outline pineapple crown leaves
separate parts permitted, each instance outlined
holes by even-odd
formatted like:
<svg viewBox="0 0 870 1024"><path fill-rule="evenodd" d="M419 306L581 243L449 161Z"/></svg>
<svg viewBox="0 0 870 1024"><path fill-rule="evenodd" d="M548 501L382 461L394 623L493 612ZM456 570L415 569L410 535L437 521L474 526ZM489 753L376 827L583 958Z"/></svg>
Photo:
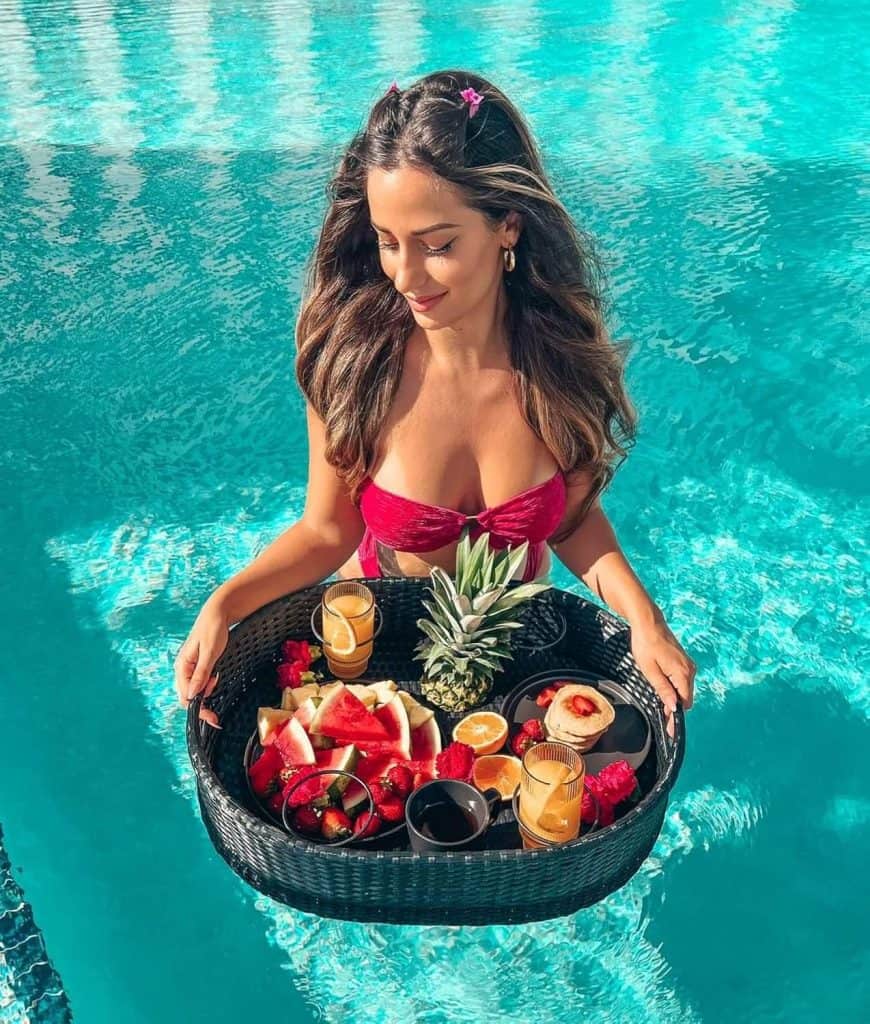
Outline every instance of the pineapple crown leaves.
<svg viewBox="0 0 870 1024"><path fill-rule="evenodd" d="M457 549L455 582L440 566L430 569L431 587L427 589L431 599L422 602L430 617L418 619L417 624L426 637L417 644L415 658L425 661L428 674L446 673L460 676L469 672L472 665L475 677L489 678L500 666L501 659L510 659L510 634L523 625L515 620L515 607L551 587L543 583L524 583L509 589L510 582L526 556L529 542L494 553L489 544L489 536L485 532L472 544L466 527Z"/></svg>

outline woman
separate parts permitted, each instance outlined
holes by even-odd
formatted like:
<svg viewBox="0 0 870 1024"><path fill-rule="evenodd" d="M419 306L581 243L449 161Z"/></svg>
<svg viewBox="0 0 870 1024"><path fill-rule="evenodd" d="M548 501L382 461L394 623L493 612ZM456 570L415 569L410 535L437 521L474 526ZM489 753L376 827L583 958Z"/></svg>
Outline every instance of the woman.
<svg viewBox="0 0 870 1024"><path fill-rule="evenodd" d="M375 105L364 129L354 138L338 169L297 328L297 379L307 401L309 477L304 515L243 570L219 587L207 600L175 661L176 683L182 703L216 686L212 668L227 644L229 626L275 598L332 576L426 575L434 564L454 573L456 545L464 523L490 532L493 547L530 539L523 579L546 574L551 566L548 548L630 625L633 656L669 711L691 707L695 669L624 556L598 499L635 434L635 415L624 389L621 354L607 336L593 263L566 211L552 193L530 132L513 104L487 80L464 72L438 72L401 91L395 83Z"/></svg>

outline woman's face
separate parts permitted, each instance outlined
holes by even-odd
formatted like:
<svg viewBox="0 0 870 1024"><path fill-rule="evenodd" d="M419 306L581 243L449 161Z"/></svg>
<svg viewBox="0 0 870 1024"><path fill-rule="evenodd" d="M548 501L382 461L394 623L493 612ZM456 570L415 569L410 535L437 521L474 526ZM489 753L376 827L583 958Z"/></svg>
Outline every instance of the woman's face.
<svg viewBox="0 0 870 1024"><path fill-rule="evenodd" d="M512 214L494 232L480 212L467 206L454 186L433 174L409 166L390 171L372 169L367 178L367 194L371 223L376 233L382 268L408 303L421 327L444 327L469 314L499 287L504 270L502 251L517 241L516 217ZM434 296L439 297L432 303L417 302Z"/></svg>

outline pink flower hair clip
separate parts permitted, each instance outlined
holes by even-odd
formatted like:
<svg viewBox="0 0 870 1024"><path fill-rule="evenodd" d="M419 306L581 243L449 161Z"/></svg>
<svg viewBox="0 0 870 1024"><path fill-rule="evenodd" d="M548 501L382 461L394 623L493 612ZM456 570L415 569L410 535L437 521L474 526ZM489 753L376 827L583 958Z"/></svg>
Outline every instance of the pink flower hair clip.
<svg viewBox="0 0 870 1024"><path fill-rule="evenodd" d="M392 93L399 93L400 89L397 82L394 80L388 89L385 95L389 95Z"/></svg>
<svg viewBox="0 0 870 1024"><path fill-rule="evenodd" d="M460 95L464 101L468 102L470 108L469 113L469 118L474 117L477 112L480 105L485 97L475 91L472 86L461 91Z"/></svg>

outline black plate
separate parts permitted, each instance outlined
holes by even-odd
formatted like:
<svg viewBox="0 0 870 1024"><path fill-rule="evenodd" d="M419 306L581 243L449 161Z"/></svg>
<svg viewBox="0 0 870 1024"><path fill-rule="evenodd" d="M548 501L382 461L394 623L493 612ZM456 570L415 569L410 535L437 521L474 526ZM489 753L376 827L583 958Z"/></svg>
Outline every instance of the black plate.
<svg viewBox="0 0 870 1024"><path fill-rule="evenodd" d="M256 793L252 787L248 770L251 763L262 753L263 749L259 741L259 733L255 730L249 739L244 752L243 765L249 792L256 808L273 823L284 831L290 831L285 828L280 814L276 814ZM396 824L391 828L383 830L368 838L353 840L350 845L369 848L378 847L385 842L389 843L406 830L405 821ZM290 833L296 838L303 838L294 833Z"/></svg>
<svg viewBox="0 0 870 1024"><path fill-rule="evenodd" d="M588 774L597 774L605 765L625 759L636 772L647 758L652 743L652 732L647 715L632 701L628 692L618 683L591 673L570 669L566 670L550 670L527 678L507 694L502 702L501 713L508 722L511 738L523 722L534 717L542 722L547 711L535 703L536 696L546 685L565 680L591 686L600 691L613 705L616 715L614 722L594 746L583 756Z"/></svg>

